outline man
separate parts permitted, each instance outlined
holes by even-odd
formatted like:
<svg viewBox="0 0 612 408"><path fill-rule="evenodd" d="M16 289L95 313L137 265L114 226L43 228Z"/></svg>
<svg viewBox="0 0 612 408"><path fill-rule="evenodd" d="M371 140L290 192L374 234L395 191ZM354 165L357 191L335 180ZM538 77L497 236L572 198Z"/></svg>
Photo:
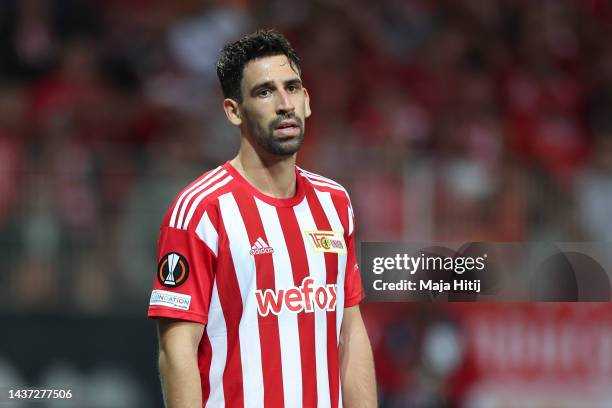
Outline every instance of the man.
<svg viewBox="0 0 612 408"><path fill-rule="evenodd" d="M355 256L353 211L345 189L335 182L301 169L295 165L297 153L304 139L304 120L310 115L309 96L301 81L298 57L285 38L274 31L258 31L224 47L217 65L217 71L225 97L223 107L228 120L241 130L240 150L234 159L203 175L179 193L163 221L158 246L159 264L148 315L158 319L160 349L159 364L165 401L168 408L222 407L376 407L376 393L371 349L358 306L364 295Z"/></svg>

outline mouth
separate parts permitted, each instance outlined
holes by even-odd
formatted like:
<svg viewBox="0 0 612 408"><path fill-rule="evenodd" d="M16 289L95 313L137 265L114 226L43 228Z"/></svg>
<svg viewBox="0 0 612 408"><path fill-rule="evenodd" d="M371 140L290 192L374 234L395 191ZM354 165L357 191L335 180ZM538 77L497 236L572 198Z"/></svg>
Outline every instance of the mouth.
<svg viewBox="0 0 612 408"><path fill-rule="evenodd" d="M288 119L290 120L283 120L279 125L274 128L274 134L278 136L285 137L294 137L299 135L301 128L296 120Z"/></svg>

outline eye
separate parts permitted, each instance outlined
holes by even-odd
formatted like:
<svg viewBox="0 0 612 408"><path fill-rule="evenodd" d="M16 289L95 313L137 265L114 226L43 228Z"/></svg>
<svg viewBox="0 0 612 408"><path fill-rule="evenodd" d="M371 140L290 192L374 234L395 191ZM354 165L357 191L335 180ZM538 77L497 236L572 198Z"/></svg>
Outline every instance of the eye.
<svg viewBox="0 0 612 408"><path fill-rule="evenodd" d="M268 89L263 89L259 91L257 95L260 97L267 97L271 95L271 91Z"/></svg>
<svg viewBox="0 0 612 408"><path fill-rule="evenodd" d="M297 91L299 90L299 86L295 84L290 84L289 86L288 84L287 90L292 93Z"/></svg>

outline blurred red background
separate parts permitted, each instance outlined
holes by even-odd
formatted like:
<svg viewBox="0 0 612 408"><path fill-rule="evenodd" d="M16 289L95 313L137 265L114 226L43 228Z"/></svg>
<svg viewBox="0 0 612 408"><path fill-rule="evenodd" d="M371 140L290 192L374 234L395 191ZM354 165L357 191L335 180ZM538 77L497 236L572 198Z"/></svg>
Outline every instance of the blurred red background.
<svg viewBox="0 0 612 408"><path fill-rule="evenodd" d="M127 319L134 322L143 320L155 266L155 246L159 223L173 196L190 180L235 155L239 134L225 121L214 66L221 45L259 27L275 27L289 37L301 58L305 84L312 97L313 115L307 123L306 142L298 159L300 166L342 182L353 196L359 241L612 241L612 45L612 6L606 0L413 0L345 1L255 0L170 2L158 0L6 0L0 3L0 304L2 320L15 330L0 348L0 383L22 378L36 385L53 378L105 381L111 392L98 394L96 406L131 407L160 405L153 355L149 367L128 363L129 354L112 363L125 377L99 375L103 362L80 366L77 353L55 358L53 346L44 355L29 355L16 334L35 324L60 346L68 335L53 328L66 320ZM374 347L382 407L599 407L612 406L612 307L608 304L516 304L430 305L365 303L362 308ZM134 340L155 342L152 326L134 324ZM107 333L97 339L73 347L103 347Z"/></svg>

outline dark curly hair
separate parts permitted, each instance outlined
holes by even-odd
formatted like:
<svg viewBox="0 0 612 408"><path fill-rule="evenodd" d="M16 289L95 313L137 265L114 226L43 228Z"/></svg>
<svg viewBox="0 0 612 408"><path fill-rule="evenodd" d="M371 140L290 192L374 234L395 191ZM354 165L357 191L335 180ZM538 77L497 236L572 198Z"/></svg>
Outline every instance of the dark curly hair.
<svg viewBox="0 0 612 408"><path fill-rule="evenodd" d="M218 77L220 81L224 97L236 100L242 103L242 95L240 86L243 75L243 71L248 62L254 59L262 57L278 55L286 55L292 66L300 73L301 71L297 54L288 41L283 35L273 29L257 30L257 31L247 35L236 41L225 45L221 51L220 55L216 68Z"/></svg>

